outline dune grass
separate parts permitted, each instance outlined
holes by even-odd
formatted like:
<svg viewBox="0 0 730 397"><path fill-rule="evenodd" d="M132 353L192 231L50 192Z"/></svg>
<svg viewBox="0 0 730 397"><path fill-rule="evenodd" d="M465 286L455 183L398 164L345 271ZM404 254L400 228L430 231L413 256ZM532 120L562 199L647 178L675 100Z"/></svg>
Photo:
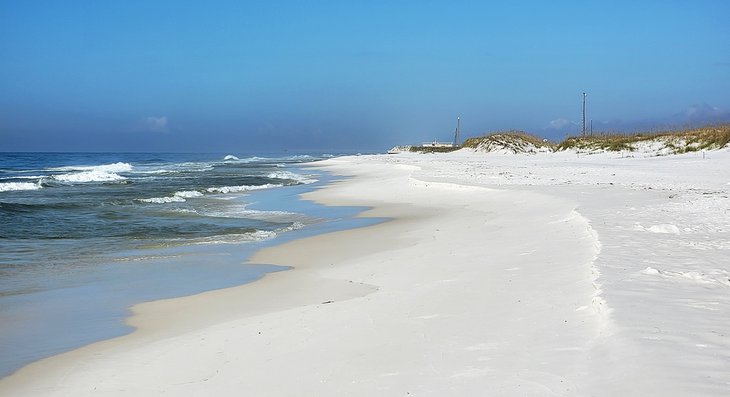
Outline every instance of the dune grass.
<svg viewBox="0 0 730 397"><path fill-rule="evenodd" d="M532 153L546 149L552 151L574 150L594 152L603 151L627 151L631 152L641 150L643 144L656 150L658 155L677 154L696 151L719 149L730 145L730 123L722 123L693 128L647 132L621 133L601 133L584 136L571 136L557 144L550 143L540 137L518 130L496 131L482 136L467 138L461 146L446 147L413 146L408 149L413 152L430 153L441 153L450 152L462 148L469 148L487 151L496 151L507 150L516 153Z"/></svg>
<svg viewBox="0 0 730 397"><path fill-rule="evenodd" d="M478 137L467 138L463 143L461 147L476 148L486 140L492 139L493 140L513 140L515 141L519 140L533 145L537 147L548 146L548 143L544 142L542 138L535 136L523 131L515 130L508 130L506 131L500 131L494 132Z"/></svg>
<svg viewBox="0 0 730 397"><path fill-rule="evenodd" d="M457 150L461 148L460 146L446 147L442 147L420 146L412 146L408 149L412 152L425 153L446 153L451 152Z"/></svg>
<svg viewBox="0 0 730 397"><path fill-rule="evenodd" d="M693 151L718 149L724 147L730 143L730 123L687 129L652 132L640 132L629 134L610 133L568 137L556 146L556 150L576 149L585 150L626 151L634 151L638 142L657 141L663 143L665 147L675 153L681 153Z"/></svg>
<svg viewBox="0 0 730 397"><path fill-rule="evenodd" d="M490 152L501 151L510 151L514 153L534 153L547 149L549 152L553 150L552 144L541 138L522 131L512 130L491 133L480 137L470 138L464 141L463 146L472 149Z"/></svg>

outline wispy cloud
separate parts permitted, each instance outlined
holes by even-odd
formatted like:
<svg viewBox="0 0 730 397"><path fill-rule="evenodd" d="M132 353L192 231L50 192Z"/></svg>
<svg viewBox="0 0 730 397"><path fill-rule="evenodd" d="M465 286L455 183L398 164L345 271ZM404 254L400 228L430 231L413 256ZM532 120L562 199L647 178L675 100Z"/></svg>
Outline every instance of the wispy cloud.
<svg viewBox="0 0 730 397"><path fill-rule="evenodd" d="M575 122L562 118L558 118L549 122L549 128L560 130L565 129L566 127L575 126L579 125Z"/></svg>
<svg viewBox="0 0 730 397"><path fill-rule="evenodd" d="M168 120L167 116L147 116L137 121L131 131L146 132L168 132Z"/></svg>
<svg viewBox="0 0 730 397"><path fill-rule="evenodd" d="M157 117L153 116L150 116L145 119L145 124L148 130L158 132L163 132L167 131L168 127L168 120L166 116L161 116Z"/></svg>
<svg viewBox="0 0 730 397"><path fill-rule="evenodd" d="M724 110L714 106L705 103L700 105L693 105L686 109L683 115L688 121L717 121L721 119L730 117L730 111Z"/></svg>

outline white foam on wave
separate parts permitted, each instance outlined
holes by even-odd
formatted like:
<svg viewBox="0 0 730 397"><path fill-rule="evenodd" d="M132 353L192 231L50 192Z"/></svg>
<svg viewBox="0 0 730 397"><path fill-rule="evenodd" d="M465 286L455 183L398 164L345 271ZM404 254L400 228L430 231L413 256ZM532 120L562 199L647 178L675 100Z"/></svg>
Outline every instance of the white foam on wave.
<svg viewBox="0 0 730 397"><path fill-rule="evenodd" d="M256 230L258 231L249 234L252 238L253 240L260 241L276 237L277 233L273 231Z"/></svg>
<svg viewBox="0 0 730 397"><path fill-rule="evenodd" d="M276 230L280 232L285 232L297 230L302 228L305 227L305 224L301 222L297 221L295 221L289 226L279 229Z"/></svg>
<svg viewBox="0 0 730 397"><path fill-rule="evenodd" d="M176 196L171 196L167 197L159 197L144 199L139 199L139 201L147 203L163 204L177 202L186 202L185 198L180 197Z"/></svg>
<svg viewBox="0 0 730 397"><path fill-rule="evenodd" d="M62 182L72 183L105 182L125 180L126 178L118 174L122 172L130 172L134 169L131 164L120 162L111 164L106 164L94 166L69 166L54 168L50 169L53 171L63 171L68 173L51 176L51 179Z"/></svg>
<svg viewBox="0 0 730 397"><path fill-rule="evenodd" d="M62 167L52 168L49 170L56 171L61 171L65 172L72 171L95 171L111 173L128 172L132 171L133 167L130 163L118 162L117 163L107 164L92 166L66 166Z"/></svg>
<svg viewBox="0 0 730 397"><path fill-rule="evenodd" d="M2 182L0 185L0 192L15 191L20 191L37 190L43 188L39 183L21 182Z"/></svg>
<svg viewBox="0 0 730 397"><path fill-rule="evenodd" d="M196 191L178 191L172 196L163 197L159 197L144 199L140 199L137 201L148 203L164 204L168 203L181 202L186 202L186 199L193 198L204 197L203 193Z"/></svg>
<svg viewBox="0 0 730 397"><path fill-rule="evenodd" d="M304 175L298 174L288 171L273 171L266 176L269 178L278 179L291 180L295 181L301 184L309 184L317 182L319 180Z"/></svg>
<svg viewBox="0 0 730 397"><path fill-rule="evenodd" d="M186 172L205 172L213 170L214 168L213 164L208 162L185 162L181 163L177 163L160 165L148 165L135 167L133 171L136 174L172 174Z"/></svg>
<svg viewBox="0 0 730 397"><path fill-rule="evenodd" d="M175 193L176 198L177 197L186 198L192 198L203 197L203 193L202 193L198 191L180 191Z"/></svg>
<svg viewBox="0 0 730 397"><path fill-rule="evenodd" d="M13 176L9 178L3 178L6 179L26 179L39 180L43 178L47 178L49 176L45 175L32 175L30 176Z"/></svg>
<svg viewBox="0 0 730 397"><path fill-rule="evenodd" d="M231 244L247 242L258 242L272 239L280 235L278 234L300 229L306 225L300 222L294 222L292 225L274 230L276 231L262 230L257 230L254 232L242 234L233 234L207 237L199 239L193 244Z"/></svg>
<svg viewBox="0 0 730 397"><path fill-rule="evenodd" d="M209 193L221 193L225 194L230 193L245 192L245 191L265 189L270 188L279 187L284 186L281 184L266 184L262 185L250 185L232 186L212 187L205 190Z"/></svg>
<svg viewBox="0 0 730 397"><path fill-rule="evenodd" d="M242 234L233 234L207 237L199 239L195 244L226 244L248 242L258 242L272 239L280 235L278 234L300 229L306 225L300 222L294 222L292 225L274 230L276 231L264 230L257 230L254 232Z"/></svg>
<svg viewBox="0 0 730 397"><path fill-rule="evenodd" d="M224 158L225 161L238 160L239 160L239 158L233 155L226 155Z"/></svg>
<svg viewBox="0 0 730 397"><path fill-rule="evenodd" d="M205 216L224 218L245 218L266 221L286 221L297 215L296 213L283 211L266 211L247 209L247 204L240 206L235 206L222 211L207 211L201 214Z"/></svg>
<svg viewBox="0 0 730 397"><path fill-rule="evenodd" d="M135 173L142 174L162 174L174 172L166 169L165 169L155 169L151 170L135 170Z"/></svg>
<svg viewBox="0 0 730 397"><path fill-rule="evenodd" d="M213 170L214 168L213 164L206 162L186 162L182 163L178 163L167 167L171 168L171 172L205 172Z"/></svg>
<svg viewBox="0 0 730 397"><path fill-rule="evenodd" d="M254 232L242 234L233 234L213 236L197 239L192 244L232 244L248 242L257 242L271 239L277 236L277 232L271 231L258 230Z"/></svg>
<svg viewBox="0 0 730 397"><path fill-rule="evenodd" d="M52 176L52 179L63 182L74 183L99 182L105 182L125 180L126 178L115 173L111 172L96 170L87 171L56 175Z"/></svg>

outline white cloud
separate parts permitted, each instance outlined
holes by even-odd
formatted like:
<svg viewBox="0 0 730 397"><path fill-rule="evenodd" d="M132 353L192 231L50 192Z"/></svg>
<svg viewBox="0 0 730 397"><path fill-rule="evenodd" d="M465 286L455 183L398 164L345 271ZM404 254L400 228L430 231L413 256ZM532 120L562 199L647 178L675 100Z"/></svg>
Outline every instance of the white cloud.
<svg viewBox="0 0 730 397"><path fill-rule="evenodd" d="M688 108L685 112L685 116L690 120L698 120L696 119L705 120L711 120L713 119L727 116L727 112L722 111L720 108L705 103L700 105L694 105Z"/></svg>
<svg viewBox="0 0 730 397"><path fill-rule="evenodd" d="M137 120L134 124L130 126L129 131L136 132L167 132L168 130L169 123L166 116L148 116Z"/></svg>
<svg viewBox="0 0 730 397"><path fill-rule="evenodd" d="M575 123L569 120L561 118L559 118L554 120L550 121L550 128L557 129L562 129L568 126L574 125L578 125Z"/></svg>
<svg viewBox="0 0 730 397"><path fill-rule="evenodd" d="M136 131L161 132L168 132L168 120L167 116L148 116L139 121L136 128L133 129Z"/></svg>

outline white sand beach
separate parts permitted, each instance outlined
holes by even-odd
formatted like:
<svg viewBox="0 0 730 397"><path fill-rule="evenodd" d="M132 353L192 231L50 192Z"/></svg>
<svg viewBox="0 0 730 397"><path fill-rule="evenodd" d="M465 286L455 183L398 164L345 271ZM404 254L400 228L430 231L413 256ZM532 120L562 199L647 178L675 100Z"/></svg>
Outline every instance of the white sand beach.
<svg viewBox="0 0 730 397"><path fill-rule="evenodd" d="M619 152L580 156L574 152L510 155L475 153L465 150L447 154L402 154L335 158L316 164L331 172L351 177L305 196L328 205L358 205L371 207L361 216L393 218L373 226L300 239L258 252L250 262L294 266L292 270L271 274L252 284L185 297L136 305L129 321L138 331L33 363L0 381L0 395L16 396L155 395L190 396L483 396L722 396L730 387L730 149L657 157L622 157Z"/></svg>

